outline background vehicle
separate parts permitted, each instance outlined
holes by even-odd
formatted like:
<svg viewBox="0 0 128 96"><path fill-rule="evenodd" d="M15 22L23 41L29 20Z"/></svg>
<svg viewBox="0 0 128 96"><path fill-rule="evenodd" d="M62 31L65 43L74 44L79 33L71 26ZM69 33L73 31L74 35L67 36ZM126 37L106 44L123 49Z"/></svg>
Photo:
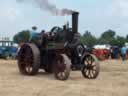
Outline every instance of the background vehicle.
<svg viewBox="0 0 128 96"><path fill-rule="evenodd" d="M15 56L17 48L16 45L14 48L13 43L13 41L1 40L0 43L0 58L7 59L11 58L15 58Z"/></svg>

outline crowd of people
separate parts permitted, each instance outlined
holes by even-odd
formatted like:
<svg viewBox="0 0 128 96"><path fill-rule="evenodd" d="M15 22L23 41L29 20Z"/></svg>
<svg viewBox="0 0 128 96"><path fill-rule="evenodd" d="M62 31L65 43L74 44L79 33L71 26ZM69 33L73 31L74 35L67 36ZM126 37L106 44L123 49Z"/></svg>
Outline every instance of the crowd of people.
<svg viewBox="0 0 128 96"><path fill-rule="evenodd" d="M92 53L93 54L100 60L105 60L110 58L113 59L118 59L122 58L123 61L127 59L128 59L128 48L125 46L120 47L118 46L110 46L109 48L103 47L97 48L93 48Z"/></svg>

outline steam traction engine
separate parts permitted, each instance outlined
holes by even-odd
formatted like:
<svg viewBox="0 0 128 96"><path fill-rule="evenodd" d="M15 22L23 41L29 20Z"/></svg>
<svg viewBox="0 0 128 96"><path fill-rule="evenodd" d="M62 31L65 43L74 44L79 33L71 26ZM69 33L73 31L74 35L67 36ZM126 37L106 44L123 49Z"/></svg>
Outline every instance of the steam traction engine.
<svg viewBox="0 0 128 96"><path fill-rule="evenodd" d="M91 79L95 79L98 76L99 72L99 64L97 58L93 55L86 52L83 44L80 43L80 36L78 32L78 17L79 13L77 12L73 12L72 15L72 28L65 26L62 28L58 27L54 27L49 33L49 35L44 34L39 36L40 37L37 43L27 43L22 45L18 53L18 66L20 73L24 74L25 75L33 75L37 74L39 69L43 69L47 72L49 73L53 73L58 80L67 80L70 74L70 70L81 70L82 74L85 78Z"/></svg>

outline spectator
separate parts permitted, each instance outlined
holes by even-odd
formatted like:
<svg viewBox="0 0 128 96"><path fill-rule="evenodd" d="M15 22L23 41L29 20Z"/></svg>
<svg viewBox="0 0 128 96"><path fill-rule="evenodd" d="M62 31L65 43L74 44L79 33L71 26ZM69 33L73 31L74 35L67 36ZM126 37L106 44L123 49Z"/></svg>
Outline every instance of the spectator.
<svg viewBox="0 0 128 96"><path fill-rule="evenodd" d="M33 26L32 29L32 31L30 31L30 35L29 42L35 42L36 40L37 34L36 29L37 31L37 27L35 26Z"/></svg>
<svg viewBox="0 0 128 96"><path fill-rule="evenodd" d="M124 45L121 49L121 54L122 60L125 60L126 58L126 52L127 50L125 46Z"/></svg>

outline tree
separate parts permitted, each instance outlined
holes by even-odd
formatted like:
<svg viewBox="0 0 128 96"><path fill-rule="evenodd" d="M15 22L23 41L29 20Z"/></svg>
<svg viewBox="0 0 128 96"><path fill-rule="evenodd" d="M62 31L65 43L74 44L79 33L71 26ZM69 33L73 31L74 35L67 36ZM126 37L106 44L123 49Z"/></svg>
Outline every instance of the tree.
<svg viewBox="0 0 128 96"><path fill-rule="evenodd" d="M105 31L105 32L101 34L101 36L98 41L99 44L112 44L113 42L114 40L115 42L115 38L116 32L112 30L109 30Z"/></svg>
<svg viewBox="0 0 128 96"><path fill-rule="evenodd" d="M97 41L96 37L91 34L91 32L87 31L86 30L84 34L81 38L81 42L89 47L90 47L94 46L97 42Z"/></svg>
<svg viewBox="0 0 128 96"><path fill-rule="evenodd" d="M114 38L116 34L116 32L110 29L106 31L101 35L101 37L106 39L109 38Z"/></svg>
<svg viewBox="0 0 128 96"><path fill-rule="evenodd" d="M13 40L14 42L20 44L18 43L25 42L23 43L29 42L29 36L30 38L29 31L30 30L24 30L16 34L13 38Z"/></svg>
<svg viewBox="0 0 128 96"><path fill-rule="evenodd" d="M126 42L128 42L128 34L126 37Z"/></svg>
<svg viewBox="0 0 128 96"><path fill-rule="evenodd" d="M117 36L116 40L117 42L118 47L119 46L123 46L125 44L126 40L125 38L121 36Z"/></svg>

